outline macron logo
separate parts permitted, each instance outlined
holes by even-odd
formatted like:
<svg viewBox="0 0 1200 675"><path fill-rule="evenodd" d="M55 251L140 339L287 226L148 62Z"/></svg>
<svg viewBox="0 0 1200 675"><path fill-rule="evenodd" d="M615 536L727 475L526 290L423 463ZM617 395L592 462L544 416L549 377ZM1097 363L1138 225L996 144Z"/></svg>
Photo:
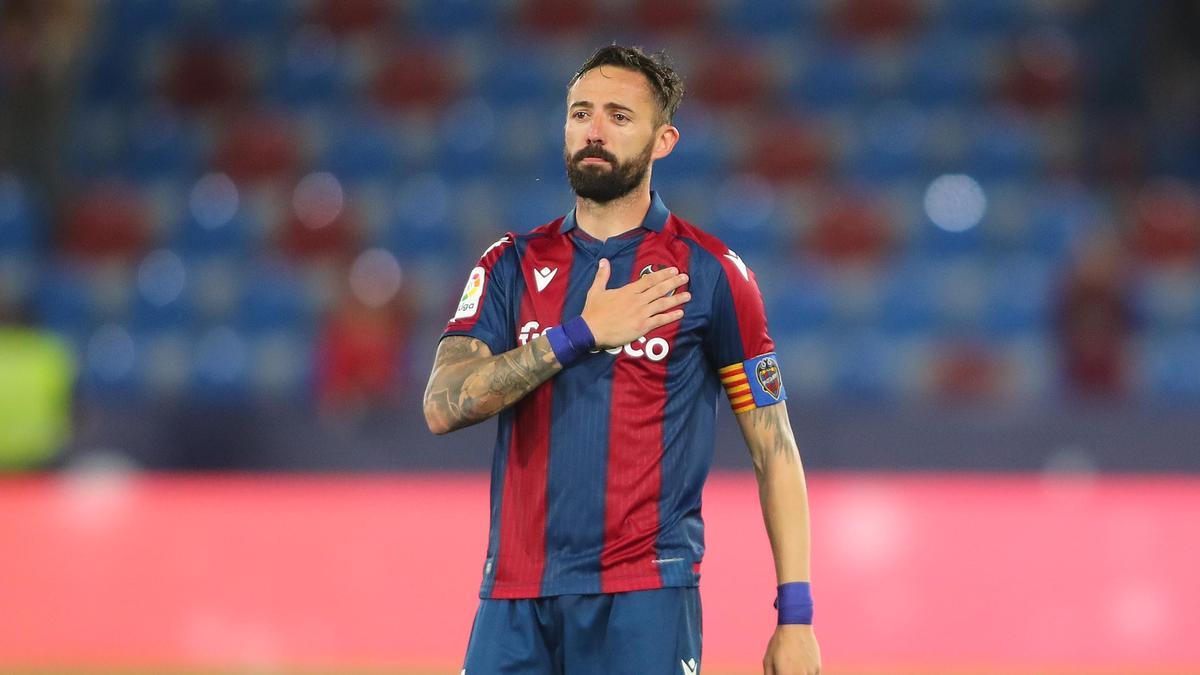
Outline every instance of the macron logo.
<svg viewBox="0 0 1200 675"><path fill-rule="evenodd" d="M698 671L698 665L695 659L693 658L685 662L681 660L681 664L684 675L697 675Z"/></svg>
<svg viewBox="0 0 1200 675"><path fill-rule="evenodd" d="M557 272L557 268L553 268L543 267L541 270L534 269L535 282L538 292L543 291L555 276Z"/></svg>
<svg viewBox="0 0 1200 675"><path fill-rule="evenodd" d="M743 277L748 281L748 269L740 257L730 249L724 256L732 262L737 268Z"/></svg>

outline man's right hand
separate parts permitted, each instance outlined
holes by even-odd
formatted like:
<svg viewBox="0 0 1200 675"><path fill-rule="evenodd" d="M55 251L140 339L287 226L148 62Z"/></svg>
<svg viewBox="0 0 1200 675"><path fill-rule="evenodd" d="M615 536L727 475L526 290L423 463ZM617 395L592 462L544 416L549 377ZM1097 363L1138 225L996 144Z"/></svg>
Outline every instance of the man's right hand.
<svg viewBox="0 0 1200 675"><path fill-rule="evenodd" d="M689 292L667 295L687 282L689 277L672 267L647 274L622 287L610 290L606 288L612 271L609 261L601 258L594 281L588 292L582 316L595 339L597 349L608 349L628 344L659 327L682 318L684 310L675 308L691 299Z"/></svg>

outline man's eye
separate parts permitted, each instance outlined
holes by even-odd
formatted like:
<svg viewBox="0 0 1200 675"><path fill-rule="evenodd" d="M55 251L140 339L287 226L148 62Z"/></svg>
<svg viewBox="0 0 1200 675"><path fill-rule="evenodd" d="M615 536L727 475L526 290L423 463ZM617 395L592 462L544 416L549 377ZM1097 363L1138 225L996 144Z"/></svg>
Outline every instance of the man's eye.
<svg viewBox="0 0 1200 675"><path fill-rule="evenodd" d="M579 110L581 111L576 111L571 114L574 119L583 119L587 115L586 111Z"/></svg>
<svg viewBox="0 0 1200 675"><path fill-rule="evenodd" d="M615 113L613 117L616 121L623 122L628 120L628 118L625 114L621 113Z"/></svg>

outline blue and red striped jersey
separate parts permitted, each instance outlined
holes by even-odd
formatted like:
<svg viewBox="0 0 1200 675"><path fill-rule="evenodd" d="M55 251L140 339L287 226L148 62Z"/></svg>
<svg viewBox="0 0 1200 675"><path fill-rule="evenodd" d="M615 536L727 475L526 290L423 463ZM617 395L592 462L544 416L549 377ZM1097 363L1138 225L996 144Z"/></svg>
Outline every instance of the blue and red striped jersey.
<svg viewBox="0 0 1200 675"><path fill-rule="evenodd" d="M717 399L724 388L736 413L781 401L785 396L756 278L739 256L714 237L673 215L653 193L651 206L640 228L601 243L576 227L573 211L526 234L508 233L483 253L442 336L465 335L484 341L495 355L513 349L581 312L601 257L611 261L610 288L620 287L655 269L673 266L687 272L692 299L683 306L683 318L651 332L624 347L595 352L557 374L500 415L492 465L489 538L480 598L527 598L566 594L608 593L698 584L704 546L701 493L711 464Z"/></svg>

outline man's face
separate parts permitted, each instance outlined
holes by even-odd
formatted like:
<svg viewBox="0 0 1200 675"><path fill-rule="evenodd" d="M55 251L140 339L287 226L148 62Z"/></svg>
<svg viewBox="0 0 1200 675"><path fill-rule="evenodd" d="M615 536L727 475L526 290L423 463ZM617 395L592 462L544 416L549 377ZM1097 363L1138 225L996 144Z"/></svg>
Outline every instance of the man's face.
<svg viewBox="0 0 1200 675"><path fill-rule="evenodd" d="M628 194L644 181L654 154L659 110L645 76L639 72L613 66L601 66L588 71L568 91L564 157L570 185L578 196L604 204Z"/></svg>

